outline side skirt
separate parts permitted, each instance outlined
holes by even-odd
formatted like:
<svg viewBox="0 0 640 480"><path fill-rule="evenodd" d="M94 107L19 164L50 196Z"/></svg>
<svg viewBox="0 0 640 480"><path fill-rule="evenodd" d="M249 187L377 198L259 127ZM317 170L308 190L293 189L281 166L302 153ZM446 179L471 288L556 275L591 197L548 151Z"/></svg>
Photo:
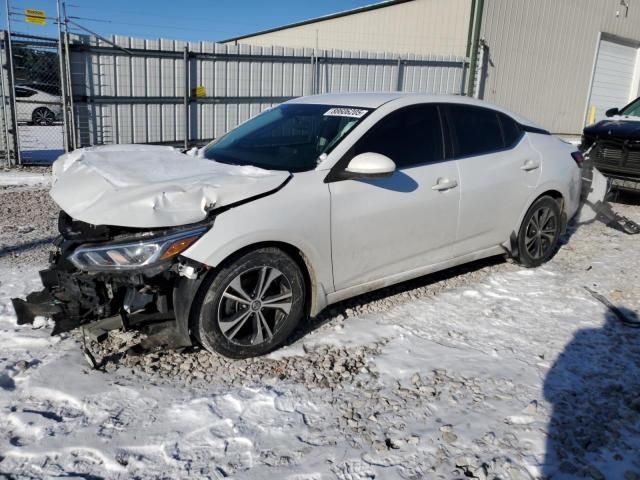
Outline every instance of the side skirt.
<svg viewBox="0 0 640 480"><path fill-rule="evenodd" d="M333 304L346 299L375 290L399 283L432 273L450 268L477 260L494 256L506 254L505 248L501 246L496 246L476 252L451 259L446 261L431 265L421 267L405 272L337 291L327 295L327 305Z"/></svg>

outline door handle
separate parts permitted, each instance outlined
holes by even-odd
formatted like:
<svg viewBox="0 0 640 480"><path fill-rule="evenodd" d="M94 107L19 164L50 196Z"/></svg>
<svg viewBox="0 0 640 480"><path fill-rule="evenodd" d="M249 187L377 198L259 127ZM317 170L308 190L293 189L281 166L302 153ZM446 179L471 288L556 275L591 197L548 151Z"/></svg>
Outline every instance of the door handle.
<svg viewBox="0 0 640 480"><path fill-rule="evenodd" d="M531 171L539 168L540 166L539 162L528 159L524 163L521 167L521 170L526 171Z"/></svg>
<svg viewBox="0 0 640 480"><path fill-rule="evenodd" d="M452 180L445 178L439 178L437 182L433 187L432 185L432 190L439 191L444 191L457 187L458 183L456 180Z"/></svg>

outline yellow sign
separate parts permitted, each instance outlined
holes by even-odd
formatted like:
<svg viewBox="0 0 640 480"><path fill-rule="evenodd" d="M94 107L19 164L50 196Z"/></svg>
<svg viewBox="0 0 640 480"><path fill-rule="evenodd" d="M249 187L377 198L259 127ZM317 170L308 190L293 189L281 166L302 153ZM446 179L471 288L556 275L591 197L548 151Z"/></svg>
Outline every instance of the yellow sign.
<svg viewBox="0 0 640 480"><path fill-rule="evenodd" d="M193 89L192 90L192 95L199 98L208 96L207 95L205 86L200 85Z"/></svg>
<svg viewBox="0 0 640 480"><path fill-rule="evenodd" d="M39 25L46 25L46 16L45 11L41 10L29 9L25 9L25 19L27 23Z"/></svg>

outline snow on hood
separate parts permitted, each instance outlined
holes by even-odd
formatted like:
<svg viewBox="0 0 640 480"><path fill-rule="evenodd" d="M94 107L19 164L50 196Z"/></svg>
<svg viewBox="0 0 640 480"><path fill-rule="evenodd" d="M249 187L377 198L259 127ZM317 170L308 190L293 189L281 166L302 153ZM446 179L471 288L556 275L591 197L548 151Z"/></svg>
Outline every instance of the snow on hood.
<svg viewBox="0 0 640 480"><path fill-rule="evenodd" d="M183 225L203 220L211 209L217 208L275 190L291 175L287 172L266 170L250 166L227 165L197 156L183 154L171 147L139 145L115 145L79 149L58 158L53 165L53 183L50 194L59 207L72 217L91 224L146 228L151 228Z"/></svg>

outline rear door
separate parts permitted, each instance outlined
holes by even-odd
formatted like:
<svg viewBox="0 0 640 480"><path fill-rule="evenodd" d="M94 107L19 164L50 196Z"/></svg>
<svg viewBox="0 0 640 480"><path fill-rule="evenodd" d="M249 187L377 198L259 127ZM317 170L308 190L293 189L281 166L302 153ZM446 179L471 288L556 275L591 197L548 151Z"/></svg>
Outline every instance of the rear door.
<svg viewBox="0 0 640 480"><path fill-rule="evenodd" d="M330 181L332 253L335 289L339 290L371 282L413 270L451 258L457 225L459 200L458 173L455 161L446 160L440 111L438 105L426 104L406 107L392 112L377 123L354 146L334 168L344 169L349 160L359 153L372 152L386 155L396 163L396 170L392 177L381 178Z"/></svg>
<svg viewBox="0 0 640 480"><path fill-rule="evenodd" d="M491 109L477 106L450 104L447 109L447 120L460 175L461 197L457 241L454 251L456 256L468 254L501 244L508 240L517 220L537 183L540 176L541 161L537 152L532 149L521 126L508 116Z"/></svg>

